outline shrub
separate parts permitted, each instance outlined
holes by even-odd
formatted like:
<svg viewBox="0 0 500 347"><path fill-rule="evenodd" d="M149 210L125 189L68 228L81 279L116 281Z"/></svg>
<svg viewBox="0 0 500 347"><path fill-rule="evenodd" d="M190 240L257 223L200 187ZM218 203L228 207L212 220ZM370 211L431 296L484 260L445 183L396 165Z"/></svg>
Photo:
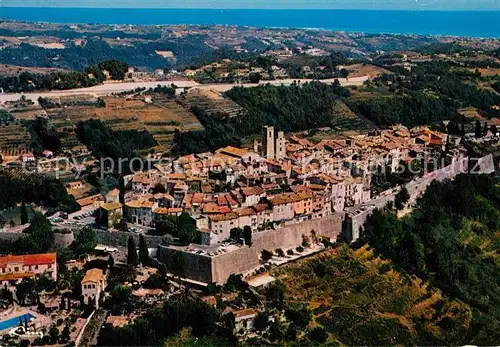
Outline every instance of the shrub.
<svg viewBox="0 0 500 347"><path fill-rule="evenodd" d="M302 253L304 250L304 248L300 246L299 245L296 249L297 252Z"/></svg>
<svg viewBox="0 0 500 347"><path fill-rule="evenodd" d="M324 328L320 327L317 327L308 332L308 338L312 341L319 343L323 343L327 341L328 335Z"/></svg>
<svg viewBox="0 0 500 347"><path fill-rule="evenodd" d="M266 261L270 260L273 256L273 253L267 250L263 250L261 254L261 258L265 261Z"/></svg>
<svg viewBox="0 0 500 347"><path fill-rule="evenodd" d="M279 248L275 250L275 253L280 257L284 257L285 255L284 251L280 248Z"/></svg>

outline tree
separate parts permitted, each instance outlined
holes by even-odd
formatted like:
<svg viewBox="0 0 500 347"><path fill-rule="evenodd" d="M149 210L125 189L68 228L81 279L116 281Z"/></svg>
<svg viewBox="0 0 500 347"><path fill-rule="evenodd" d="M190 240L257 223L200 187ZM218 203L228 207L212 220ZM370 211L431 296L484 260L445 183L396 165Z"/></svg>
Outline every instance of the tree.
<svg viewBox="0 0 500 347"><path fill-rule="evenodd" d="M110 294L109 299L105 302L106 306L110 308L114 314L120 315L126 313L131 312L133 308L132 297L132 288L127 286L118 285L113 288Z"/></svg>
<svg viewBox="0 0 500 347"><path fill-rule="evenodd" d="M58 340L59 334L59 332L56 325L54 324L53 323L50 327L49 331L48 333L51 344L56 344Z"/></svg>
<svg viewBox="0 0 500 347"><path fill-rule="evenodd" d="M297 335L297 327L293 324L289 324L285 333L285 340L288 341L296 341Z"/></svg>
<svg viewBox="0 0 500 347"><path fill-rule="evenodd" d="M235 316L232 312L228 312L222 316L222 320L224 325L230 332L234 331L235 327Z"/></svg>
<svg viewBox="0 0 500 347"><path fill-rule="evenodd" d="M126 203L125 202L125 189L124 176L122 175L121 174L118 181L119 197L119 202L122 204Z"/></svg>
<svg viewBox="0 0 500 347"><path fill-rule="evenodd" d="M143 264L144 265L149 265L150 261L150 258L148 249L144 235L141 234L139 237L139 262Z"/></svg>
<svg viewBox="0 0 500 347"><path fill-rule="evenodd" d="M127 262L128 265L133 266L137 266L139 262L138 261L137 250L136 243L133 237L129 235L128 242Z"/></svg>
<svg viewBox="0 0 500 347"><path fill-rule="evenodd" d="M258 331L262 331L265 330L269 323L269 316L267 312L263 311L258 313L254 321L254 326Z"/></svg>
<svg viewBox="0 0 500 347"><path fill-rule="evenodd" d="M308 337L309 339L314 342L321 343L321 344L325 343L328 338L328 334L323 327L316 327L315 328L310 331L309 330Z"/></svg>
<svg viewBox="0 0 500 347"><path fill-rule="evenodd" d="M252 230L250 226L246 225L243 229L243 237L246 245L247 245L250 247L252 244Z"/></svg>
<svg viewBox="0 0 500 347"><path fill-rule="evenodd" d="M89 253L93 251L97 245L97 236L95 230L89 227L86 227L79 232L76 237L72 245L73 250L76 256L78 256Z"/></svg>
<svg viewBox="0 0 500 347"><path fill-rule="evenodd" d="M397 210L401 210L403 209L405 204L409 201L410 197L409 193L406 187L404 186L403 186L396 196L395 199L394 205Z"/></svg>
<svg viewBox="0 0 500 347"><path fill-rule="evenodd" d="M285 255L284 251L280 248L279 248L275 250L276 254L280 257L284 257Z"/></svg>
<svg viewBox="0 0 500 347"><path fill-rule="evenodd" d="M230 231L230 238L235 241L238 242L240 242L243 236L243 230L240 228L232 228Z"/></svg>
<svg viewBox="0 0 500 347"><path fill-rule="evenodd" d="M253 72L249 74L249 79L251 83L259 83L262 78L262 74Z"/></svg>
<svg viewBox="0 0 500 347"><path fill-rule="evenodd" d="M273 283L269 286L268 287L266 291L266 297L273 305L279 309L282 309L283 307L284 302L285 298L285 288L284 284L280 281L278 280Z"/></svg>
<svg viewBox="0 0 500 347"><path fill-rule="evenodd" d="M115 266L115 262L113 256L110 254L108 258L108 261L107 261L109 269L111 269Z"/></svg>
<svg viewBox="0 0 500 347"><path fill-rule="evenodd" d="M488 132L488 125L486 121L484 124L483 132L483 136L487 136Z"/></svg>
<svg viewBox="0 0 500 347"><path fill-rule="evenodd" d="M177 221L178 233L179 240L183 245L187 245L191 243L195 243L199 241L199 232L197 231L196 224L195 220L191 218L188 213L184 212L178 217Z"/></svg>
<svg viewBox="0 0 500 347"><path fill-rule="evenodd" d="M463 136L466 134L465 128L465 124L463 123L461 123L461 128L460 135Z"/></svg>
<svg viewBox="0 0 500 347"><path fill-rule="evenodd" d="M26 204L24 201L21 206L21 212L20 210L21 220L21 224L23 225L28 223L29 222L28 217L28 213L27 209Z"/></svg>
<svg viewBox="0 0 500 347"><path fill-rule="evenodd" d="M498 131L497 128L498 127L494 124L490 126L490 132L491 132L493 136L497 136L496 135Z"/></svg>
<svg viewBox="0 0 500 347"><path fill-rule="evenodd" d="M62 342L68 342L70 338L70 329L68 325L67 326L66 324L61 333L60 338Z"/></svg>
<svg viewBox="0 0 500 347"><path fill-rule="evenodd" d="M299 305L287 308L285 311L285 316L292 322L300 327L306 327L312 319L312 313L306 306L302 304L303 305Z"/></svg>
<svg viewBox="0 0 500 347"><path fill-rule="evenodd" d="M482 133L480 121L478 120L476 120L475 127L475 136L476 138L480 138L482 137Z"/></svg>
<svg viewBox="0 0 500 347"><path fill-rule="evenodd" d="M267 261L271 259L272 259L273 255L273 253L272 252L265 249L261 252L261 257L263 261Z"/></svg>

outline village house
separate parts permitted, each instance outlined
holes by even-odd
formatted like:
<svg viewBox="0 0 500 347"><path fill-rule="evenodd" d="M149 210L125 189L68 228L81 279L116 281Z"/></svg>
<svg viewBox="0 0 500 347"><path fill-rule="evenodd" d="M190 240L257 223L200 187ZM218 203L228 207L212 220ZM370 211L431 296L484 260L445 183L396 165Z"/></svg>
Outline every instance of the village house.
<svg viewBox="0 0 500 347"><path fill-rule="evenodd" d="M13 285L25 278L36 278L41 276L45 276L52 280L57 280L57 274L56 253L49 253L45 254L12 255L0 257L0 281L2 285Z"/></svg>
<svg viewBox="0 0 500 347"><path fill-rule="evenodd" d="M99 302L101 299L105 289L105 277L103 271L100 269L89 269L86 273L81 282L82 299L84 305L94 306L95 308L99 308Z"/></svg>
<svg viewBox="0 0 500 347"><path fill-rule="evenodd" d="M94 210L98 208L103 204L104 204L105 199L101 194L97 194L95 195L94 195L83 198L76 200L77 203L83 211L89 211Z"/></svg>
<svg viewBox="0 0 500 347"><path fill-rule="evenodd" d="M104 227L108 228L112 228L121 220L122 216L122 204L118 202L113 202L111 203L106 203L101 206L98 210L97 215L98 224Z"/></svg>
<svg viewBox="0 0 500 347"><path fill-rule="evenodd" d="M141 200L136 200L125 203L124 211L124 215L127 220L134 224L145 226L153 226L153 220L154 222L153 213L153 209L159 208L157 207L159 206L152 201L144 199L139 199Z"/></svg>
<svg viewBox="0 0 500 347"><path fill-rule="evenodd" d="M270 199L270 202L272 206L273 220L275 222L292 220L295 216L294 205L291 195L291 193L284 193L275 196Z"/></svg>
<svg viewBox="0 0 500 347"><path fill-rule="evenodd" d="M211 231L210 240L210 244L220 243L224 240L229 238L231 229L239 227L238 222L238 216L235 212L230 212L232 213L207 215L209 222L209 228Z"/></svg>

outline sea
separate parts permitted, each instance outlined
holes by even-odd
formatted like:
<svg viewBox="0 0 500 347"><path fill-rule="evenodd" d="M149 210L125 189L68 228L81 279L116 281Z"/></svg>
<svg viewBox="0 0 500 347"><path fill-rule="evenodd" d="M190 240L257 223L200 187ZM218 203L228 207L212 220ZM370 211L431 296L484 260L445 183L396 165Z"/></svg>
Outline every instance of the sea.
<svg viewBox="0 0 500 347"><path fill-rule="evenodd" d="M350 32L405 34L438 35L493 38L500 38L500 8L496 11L435 11L367 10L277 10L255 9L164 9L100 8L62 8L40 7L2 7L0 9L0 19L57 23L131 24L133 25L186 24L213 25L214 24L262 27L298 28L321 29Z"/></svg>

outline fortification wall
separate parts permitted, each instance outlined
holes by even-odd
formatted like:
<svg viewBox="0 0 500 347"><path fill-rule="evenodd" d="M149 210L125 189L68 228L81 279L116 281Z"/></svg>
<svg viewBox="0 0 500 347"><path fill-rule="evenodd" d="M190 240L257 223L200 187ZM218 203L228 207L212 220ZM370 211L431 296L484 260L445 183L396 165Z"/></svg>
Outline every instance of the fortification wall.
<svg viewBox="0 0 500 347"><path fill-rule="evenodd" d="M109 246L116 247L127 247L128 239L131 235L135 240L137 245L139 241L139 234L134 233L130 232L112 232L101 230L95 230L96 233L97 243ZM158 246L162 242L162 237L160 236L144 235L144 237L148 247L153 248ZM80 230L74 230L75 239L80 232Z"/></svg>
<svg viewBox="0 0 500 347"><path fill-rule="evenodd" d="M177 254L181 257L184 265L184 272L183 276L190 279L201 282L206 283L212 282L212 261L211 257L194 253L186 252L179 248L164 246L159 244L158 249L157 258L166 265L169 270L172 270L171 265L173 262L173 257Z"/></svg>
<svg viewBox="0 0 500 347"><path fill-rule="evenodd" d="M311 237L312 230L318 238L323 237L335 240L341 232L344 215L340 213L320 219L311 220L290 225L272 230L268 230L252 234L252 247L243 246L235 250L212 257L186 252L179 248L171 247L159 246L158 259L166 264L168 268L174 254L181 253L185 263L185 277L198 281L207 283L211 282L224 283L231 274L244 273L260 266L260 255L263 249L274 250L280 247L284 249L289 248L296 247L303 242L303 236Z"/></svg>
<svg viewBox="0 0 500 347"><path fill-rule="evenodd" d="M409 204L413 204L420 196L424 194L428 186L435 180L440 181L454 177L460 174L468 172L468 158L464 157L456 161L448 166L430 173L422 177L412 181L405 185L410 196ZM360 230L368 217L372 213L374 209L379 209L384 207L389 202L393 202L395 198L395 194L391 194L371 201L354 209L354 210L358 210L354 213L348 213L344 223L344 230L352 242L356 241L360 235Z"/></svg>

